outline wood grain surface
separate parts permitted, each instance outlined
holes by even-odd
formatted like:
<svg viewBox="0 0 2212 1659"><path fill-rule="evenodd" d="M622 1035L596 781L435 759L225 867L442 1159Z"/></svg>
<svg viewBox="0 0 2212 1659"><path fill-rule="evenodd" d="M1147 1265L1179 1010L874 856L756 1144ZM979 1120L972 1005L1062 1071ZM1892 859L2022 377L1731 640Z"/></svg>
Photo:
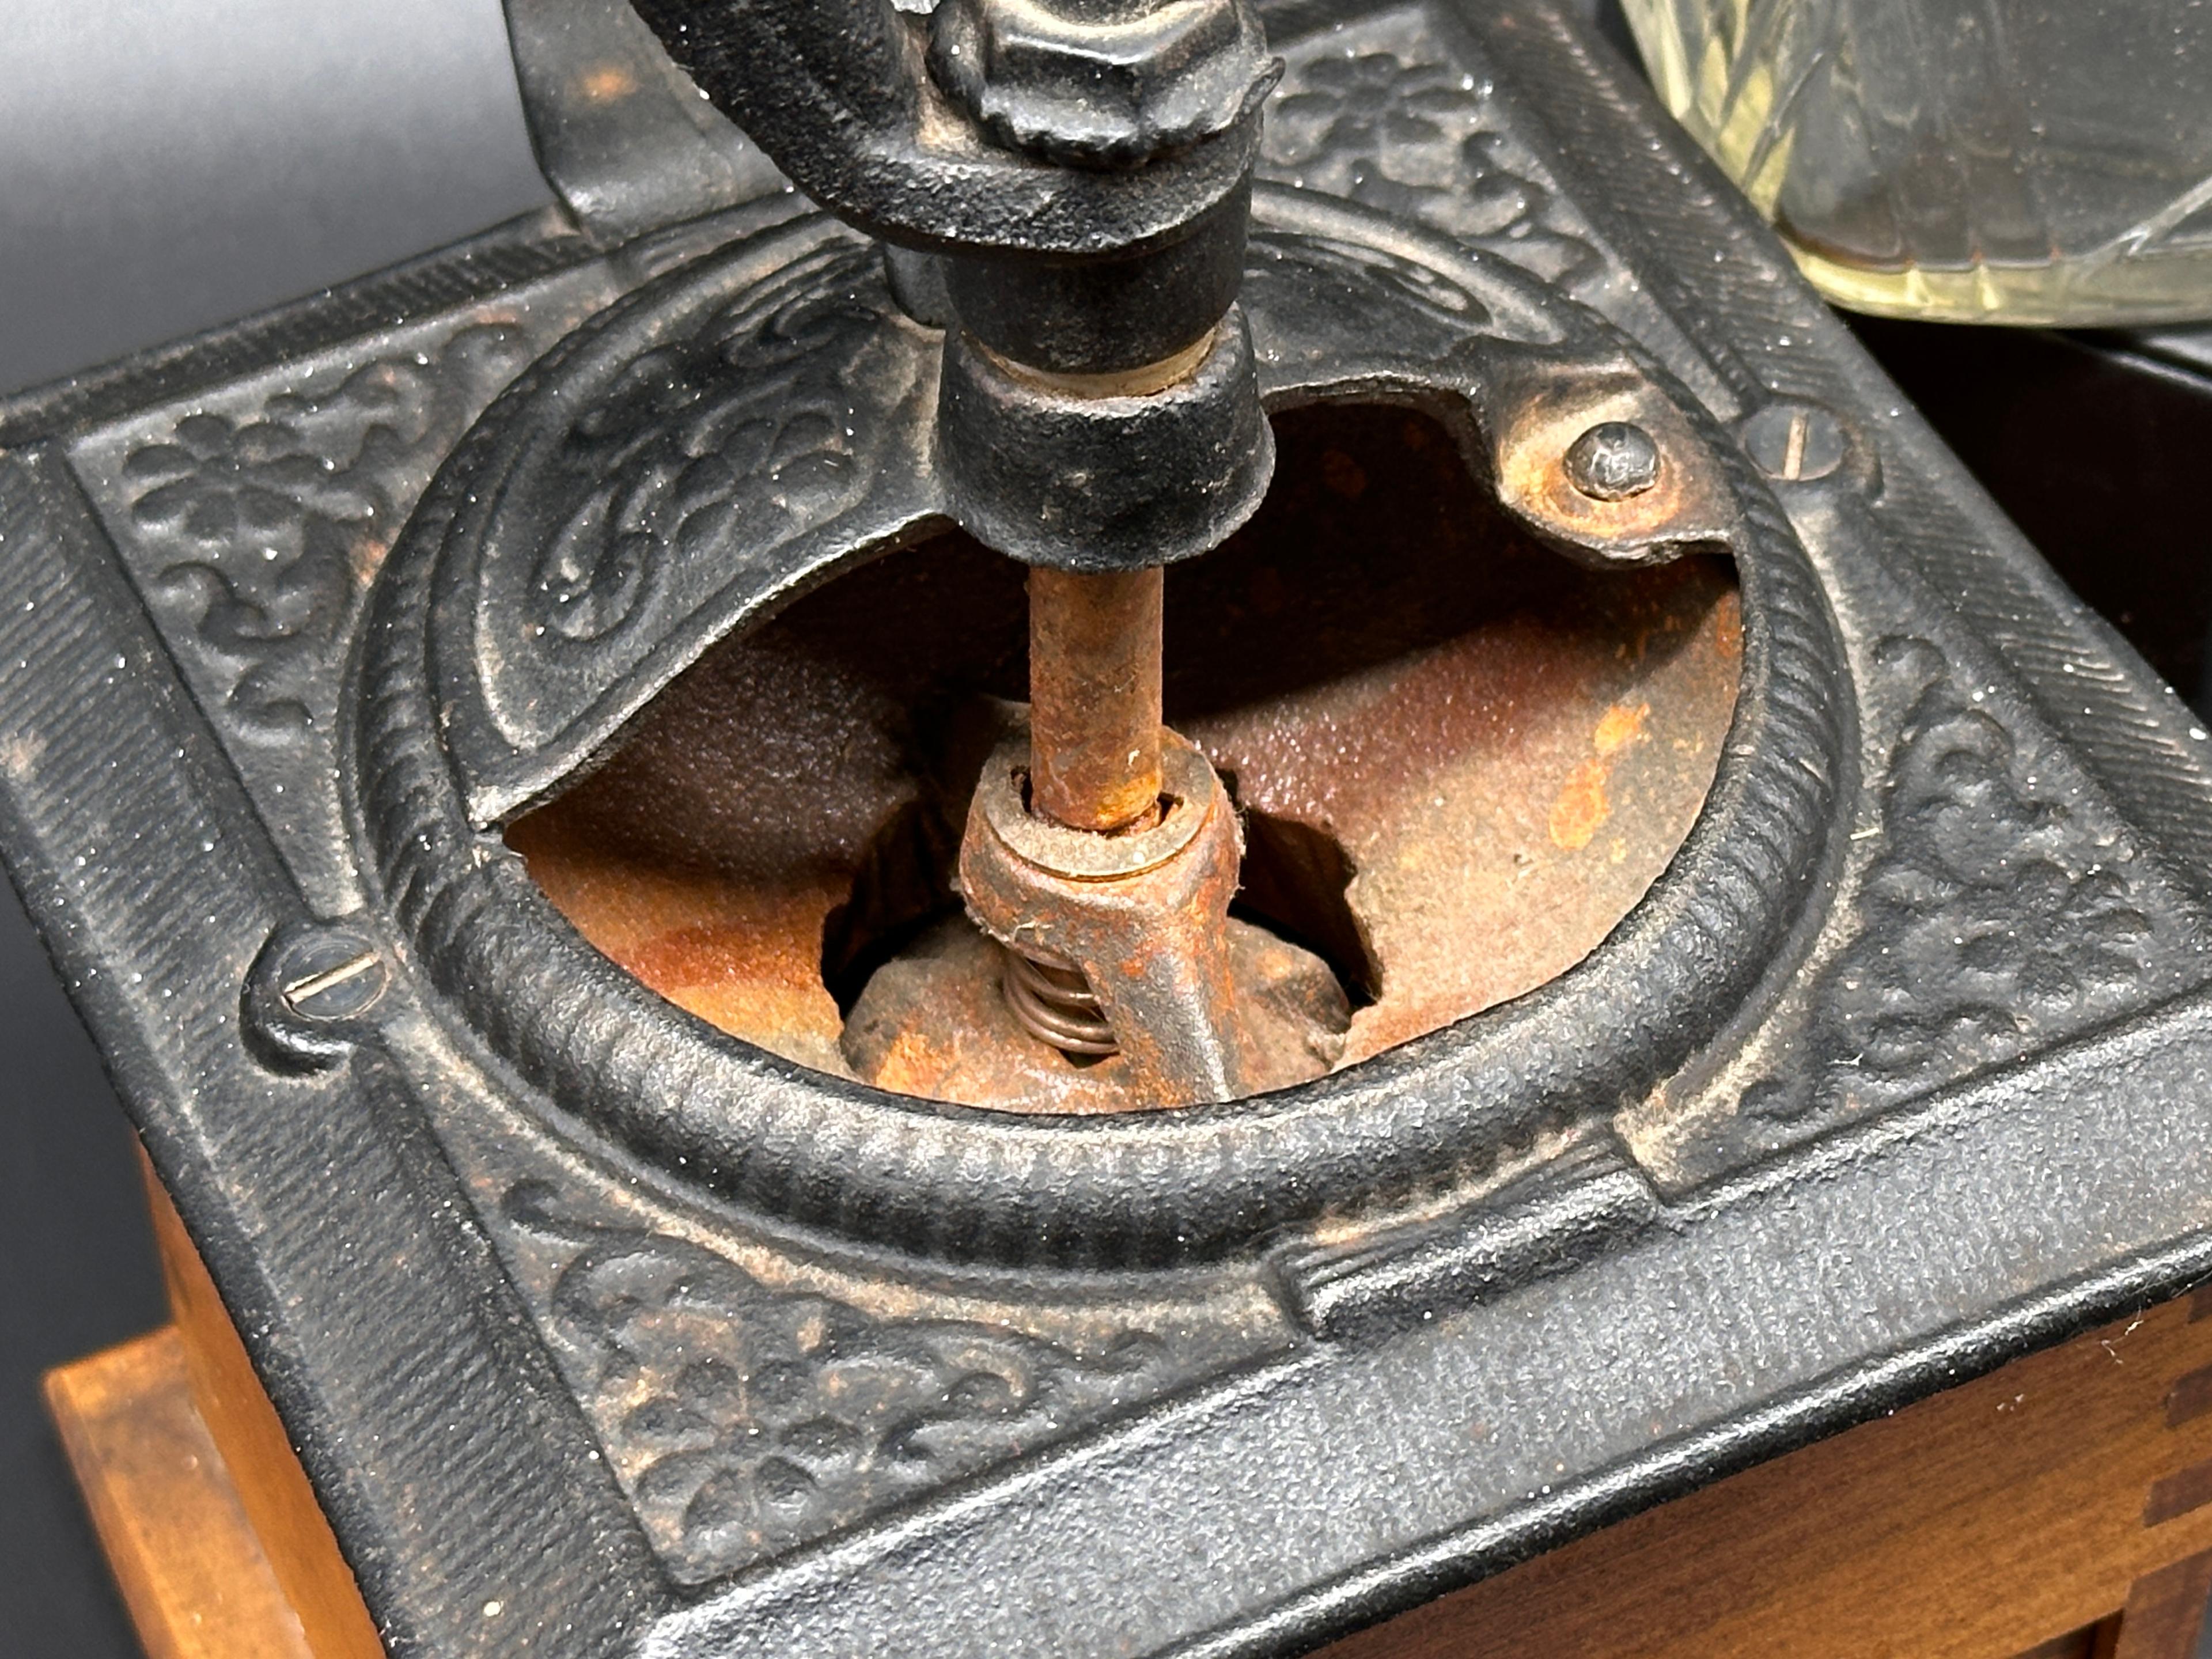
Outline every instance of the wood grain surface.
<svg viewBox="0 0 2212 1659"><path fill-rule="evenodd" d="M166 1328L47 1374L46 1397L110 1565L150 1659L317 1659L277 1580L192 1399L181 1340L173 1328Z"/></svg>
<svg viewBox="0 0 2212 1659"><path fill-rule="evenodd" d="M2125 1320L1643 1514L1328 1648L1328 1659L2005 1659L2030 1653L2118 1659L2192 1659L2212 1570L2212 1326L2206 1307L2186 1297Z"/></svg>

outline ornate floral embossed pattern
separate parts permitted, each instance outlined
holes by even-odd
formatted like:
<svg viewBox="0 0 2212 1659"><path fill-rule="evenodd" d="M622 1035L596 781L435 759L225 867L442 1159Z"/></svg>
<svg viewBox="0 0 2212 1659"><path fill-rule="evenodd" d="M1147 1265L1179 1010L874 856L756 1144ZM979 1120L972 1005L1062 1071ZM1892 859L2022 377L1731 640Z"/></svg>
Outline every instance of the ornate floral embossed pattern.
<svg viewBox="0 0 2212 1659"><path fill-rule="evenodd" d="M240 733L252 739L282 739L329 721L338 655L353 607L429 474L473 417L533 353L527 333L515 323L489 323L459 328L431 351L386 355L353 369L327 391L286 389L181 413L134 442L100 494L119 493L131 560L157 611L183 610L190 624L180 644Z"/></svg>
<svg viewBox="0 0 2212 1659"><path fill-rule="evenodd" d="M1489 81L1456 65L1417 11L1367 18L1290 44L1285 78L1268 110L1261 174L1264 178L1335 194L1451 232L1548 280L1569 283L1600 261L1583 228L1545 181L1534 155L1498 121Z"/></svg>
<svg viewBox="0 0 2212 1659"><path fill-rule="evenodd" d="M912 1313L886 1318L825 1295L771 1286L720 1254L661 1231L580 1222L563 1212L550 1183L526 1180L507 1193L501 1215L530 1241L562 1252L544 1322L565 1374L592 1419L656 1547L680 1580L699 1583L840 1528L890 1504L1030 1450L1115 1410L1147 1400L1206 1368L1142 1332L1103 1334L1084 1352L995 1325Z"/></svg>
<svg viewBox="0 0 2212 1659"><path fill-rule="evenodd" d="M714 548L778 543L842 507L858 483L851 389L865 360L881 352L884 312L854 291L855 280L874 275L873 250L842 248L799 263L774 285L769 305L750 292L713 313L691 337L645 351L628 365L575 423L564 454L564 471L586 487L540 558L526 605L534 629L576 643L611 635L634 613L665 557L700 557Z"/></svg>
<svg viewBox="0 0 2212 1659"><path fill-rule="evenodd" d="M817 219L739 243L605 314L531 376L531 393L483 435L497 483L459 506L453 521L483 550L471 555L477 602L449 649L474 655L481 692L451 738L462 768L501 799L536 787L544 750L587 726L597 741L607 696L672 639L711 631L714 606L817 543L826 556L895 534L933 501L927 454L939 337L907 321L890 297L876 247Z"/></svg>
<svg viewBox="0 0 2212 1659"><path fill-rule="evenodd" d="M1782 1121L1883 1106L2021 1055L2191 984L2203 972L2187 901L2135 853L2130 839L2057 754L2018 736L1991 700L1965 687L1939 651L1923 639L1889 638L1875 652L1881 670L1917 688L1891 755L1881 830L1884 848L1862 879L1863 930L1821 978L1813 1042L1824 1064L1816 1078L1758 1084L1745 1103L1753 1115Z"/></svg>

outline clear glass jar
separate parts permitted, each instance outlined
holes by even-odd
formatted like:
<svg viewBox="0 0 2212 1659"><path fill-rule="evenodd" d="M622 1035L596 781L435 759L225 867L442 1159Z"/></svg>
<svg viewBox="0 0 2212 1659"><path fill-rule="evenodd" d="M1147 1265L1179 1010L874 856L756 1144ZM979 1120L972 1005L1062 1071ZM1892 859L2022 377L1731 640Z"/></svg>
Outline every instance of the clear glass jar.
<svg viewBox="0 0 2212 1659"><path fill-rule="evenodd" d="M2212 0L1621 0L1663 100L1776 224L1810 278L1839 305L1892 315L2019 324L2112 325L2212 318Z"/></svg>

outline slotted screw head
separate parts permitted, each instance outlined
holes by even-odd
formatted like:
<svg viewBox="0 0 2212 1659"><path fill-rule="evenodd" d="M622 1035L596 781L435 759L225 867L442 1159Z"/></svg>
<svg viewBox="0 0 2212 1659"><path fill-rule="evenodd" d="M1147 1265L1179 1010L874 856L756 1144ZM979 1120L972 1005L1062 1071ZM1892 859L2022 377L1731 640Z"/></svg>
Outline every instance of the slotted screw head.
<svg viewBox="0 0 2212 1659"><path fill-rule="evenodd" d="M326 934L304 940L287 952L278 969L278 993L287 1009L300 1018L319 1021L346 1020L367 1012L380 999L386 987L387 975L382 958L365 939L343 934Z"/></svg>

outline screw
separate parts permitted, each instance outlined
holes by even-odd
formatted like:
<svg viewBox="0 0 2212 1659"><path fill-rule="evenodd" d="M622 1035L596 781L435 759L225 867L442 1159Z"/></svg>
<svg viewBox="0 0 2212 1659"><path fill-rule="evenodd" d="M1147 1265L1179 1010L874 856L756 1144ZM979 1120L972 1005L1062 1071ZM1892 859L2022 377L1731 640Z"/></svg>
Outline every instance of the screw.
<svg viewBox="0 0 2212 1659"><path fill-rule="evenodd" d="M1790 402L1771 404L1753 414L1742 427L1742 442L1752 459L1769 477L1784 482L1813 481L1834 473L1845 459L1848 446L1843 426L1832 412L1816 404Z"/></svg>
<svg viewBox="0 0 2212 1659"><path fill-rule="evenodd" d="M1627 422L1607 421L1588 428L1568 449L1564 460L1566 477L1581 494L1598 501L1614 501L1638 495L1651 489L1658 479L1661 456L1655 442L1643 428Z"/></svg>
<svg viewBox="0 0 2212 1659"><path fill-rule="evenodd" d="M365 940L356 935L332 932L302 939L286 951L276 977L281 999L288 1009L300 1018L318 1021L334 1021L356 1018L374 1006L386 988L388 975L380 956Z"/></svg>

